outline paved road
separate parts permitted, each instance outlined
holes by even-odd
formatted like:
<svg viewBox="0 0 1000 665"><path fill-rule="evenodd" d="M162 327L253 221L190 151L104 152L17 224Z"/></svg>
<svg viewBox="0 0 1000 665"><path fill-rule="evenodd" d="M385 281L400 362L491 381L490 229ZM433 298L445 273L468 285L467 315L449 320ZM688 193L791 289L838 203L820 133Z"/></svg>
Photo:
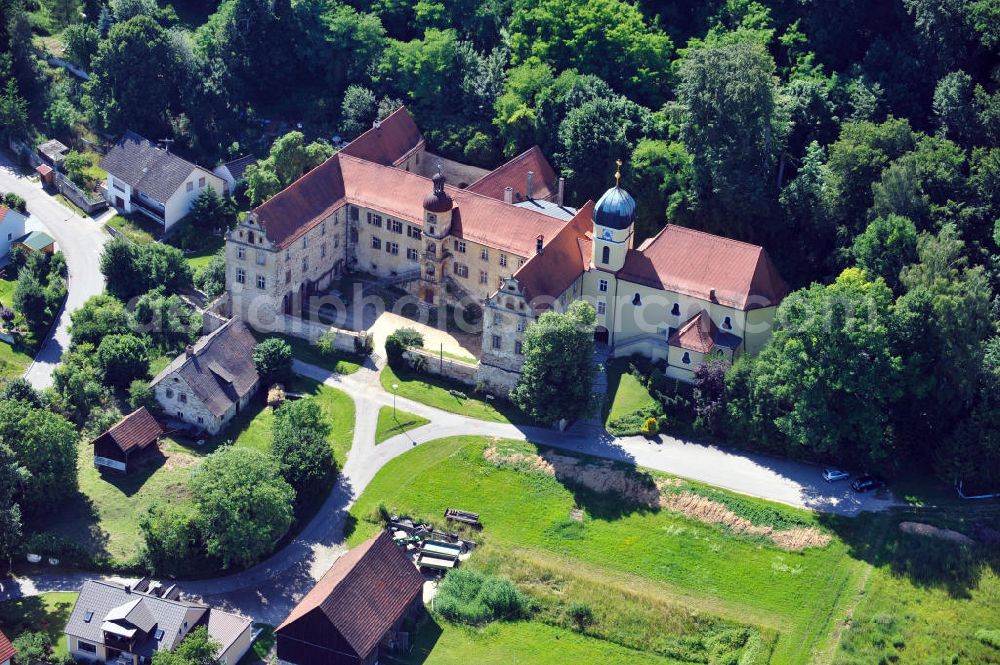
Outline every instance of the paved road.
<svg viewBox="0 0 1000 665"><path fill-rule="evenodd" d="M370 364L352 376L342 376L296 361L296 372L346 391L356 403L356 420L351 452L333 491L315 517L290 544L261 564L237 574L213 579L183 582L179 585L186 594L267 623L277 624L344 551L343 532L349 507L387 462L420 444L446 436L470 434L518 438L618 460L628 461L747 494L806 508L849 515L864 510L883 510L892 504L870 496L856 497L845 484L830 485L821 480L817 466L741 453L667 437L653 444L640 437L613 439L587 425L562 433L547 429L485 422L446 412L398 397L398 408L432 419L431 423L392 438L377 446L374 442L378 409L392 404L393 396L381 389L376 368ZM49 591L78 589L83 580L96 577L85 572L60 575L42 575L0 582L0 600Z"/></svg>
<svg viewBox="0 0 1000 665"><path fill-rule="evenodd" d="M83 218L48 194L37 184L24 177L5 153L0 153L0 191L17 193L27 201L29 214L44 226L66 258L70 278L67 300L56 324L25 376L32 385L40 389L51 385L53 372L69 342L70 314L92 296L104 291L104 279L99 270L99 257L107 236L98 222L91 218Z"/></svg>

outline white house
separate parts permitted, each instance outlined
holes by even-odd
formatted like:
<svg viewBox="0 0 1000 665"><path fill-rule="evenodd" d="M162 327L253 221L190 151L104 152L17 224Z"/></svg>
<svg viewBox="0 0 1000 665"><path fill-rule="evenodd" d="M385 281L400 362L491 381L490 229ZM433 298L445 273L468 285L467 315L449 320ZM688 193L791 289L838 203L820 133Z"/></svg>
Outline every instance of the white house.
<svg viewBox="0 0 1000 665"><path fill-rule="evenodd" d="M130 131L121 138L102 160L101 166L108 174L106 186L108 202L122 213L139 212L162 224L166 233L188 213L198 195L210 187L220 195L225 192L224 181L212 172L155 145L148 140Z"/></svg>
<svg viewBox="0 0 1000 665"><path fill-rule="evenodd" d="M225 163L218 166L212 172L221 178L225 182L226 193L231 194L234 192L240 182L244 180L246 169L252 164L256 164L257 160L255 156L250 154Z"/></svg>
<svg viewBox="0 0 1000 665"><path fill-rule="evenodd" d="M15 242L26 234L26 220L25 216L0 204L0 259L6 256Z"/></svg>

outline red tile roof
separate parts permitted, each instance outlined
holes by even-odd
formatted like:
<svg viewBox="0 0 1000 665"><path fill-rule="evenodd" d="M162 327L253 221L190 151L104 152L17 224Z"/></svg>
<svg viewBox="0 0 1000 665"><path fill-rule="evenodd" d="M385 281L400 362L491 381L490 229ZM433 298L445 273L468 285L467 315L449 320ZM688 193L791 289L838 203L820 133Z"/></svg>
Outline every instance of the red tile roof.
<svg viewBox="0 0 1000 665"><path fill-rule="evenodd" d="M709 353L714 347L718 329L707 312L702 310L686 322L669 338L668 344L692 351L703 353Z"/></svg>
<svg viewBox="0 0 1000 665"><path fill-rule="evenodd" d="M423 223L423 199L433 188L431 180L417 174L371 162L346 154L342 151L308 173L254 211L268 238L280 247L285 247L346 203L373 209L419 226ZM506 204L502 201L445 184L446 191L453 200L452 235L520 256L531 256L535 250L535 238L540 234L550 239L567 223L536 211Z"/></svg>
<svg viewBox="0 0 1000 665"><path fill-rule="evenodd" d="M52 173L52 168L46 164L43 163L36 167L35 170L39 175L44 176Z"/></svg>
<svg viewBox="0 0 1000 665"><path fill-rule="evenodd" d="M554 237L543 245L543 254L534 254L514 275L534 309L540 311L548 308L552 301L566 291L579 276L587 269L591 256L591 240L587 233L592 230L591 216L594 203L589 201L578 212L571 221L558 231Z"/></svg>
<svg viewBox="0 0 1000 665"><path fill-rule="evenodd" d="M9 639L0 630L0 662L6 661L12 658L16 653L16 651Z"/></svg>
<svg viewBox="0 0 1000 665"><path fill-rule="evenodd" d="M527 190L527 172L533 172L532 199L556 200L558 192L558 177L538 146L534 146L470 185L467 189L503 201L506 187L513 188L513 203L528 199Z"/></svg>
<svg viewBox="0 0 1000 665"><path fill-rule="evenodd" d="M623 269L617 275L621 279L687 295L742 310L746 310L777 305L787 292L787 287L764 249L761 247L674 225L667 225L660 233L640 250L629 250Z"/></svg>
<svg viewBox="0 0 1000 665"><path fill-rule="evenodd" d="M145 407L141 407L125 417L94 441L96 443L106 437L110 438L122 451L127 453L134 449L142 449L155 442L165 432L161 426Z"/></svg>
<svg viewBox="0 0 1000 665"><path fill-rule="evenodd" d="M402 615L422 590L424 580L411 561L392 540L388 533L384 531L344 554L303 598L276 630L277 633L317 608L363 660L379 642L387 631Z"/></svg>
<svg viewBox="0 0 1000 665"><path fill-rule="evenodd" d="M401 106L377 125L362 134L343 149L342 153L387 166L396 165L425 142L424 138L416 124L404 106Z"/></svg>

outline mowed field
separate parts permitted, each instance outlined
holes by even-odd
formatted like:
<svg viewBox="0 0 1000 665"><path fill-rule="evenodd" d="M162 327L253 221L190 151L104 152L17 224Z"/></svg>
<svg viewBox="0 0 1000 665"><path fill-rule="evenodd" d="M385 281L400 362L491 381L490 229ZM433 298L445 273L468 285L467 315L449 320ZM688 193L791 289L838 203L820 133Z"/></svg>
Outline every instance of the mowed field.
<svg viewBox="0 0 1000 665"><path fill-rule="evenodd" d="M371 520L381 503L389 510L435 520L450 506L480 513L484 526L482 537L489 547L472 555L473 563L484 552L493 567L508 568L510 573L529 568L560 568L566 571L588 570L592 578L609 580L611 596L625 589L638 589L657 602L743 625L751 625L776 638L772 663L808 663L817 655L829 659L833 651L833 621L857 596L864 578L864 565L848 557L848 548L834 537L826 546L787 552L759 536L739 536L718 525L708 524L665 509L653 510L629 504L616 495L603 495L568 485L544 473L497 466L483 458L489 441L472 436L429 442L389 463L368 487L352 511L360 520L350 543L358 542L379 528ZM759 513L763 521L821 527L809 513L710 490L747 514Z"/></svg>

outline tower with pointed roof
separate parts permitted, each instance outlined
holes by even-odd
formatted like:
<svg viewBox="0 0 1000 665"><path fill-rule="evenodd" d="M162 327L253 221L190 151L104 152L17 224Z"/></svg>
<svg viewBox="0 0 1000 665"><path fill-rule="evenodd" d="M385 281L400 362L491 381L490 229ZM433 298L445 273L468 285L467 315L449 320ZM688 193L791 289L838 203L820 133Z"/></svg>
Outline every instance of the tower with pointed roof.
<svg viewBox="0 0 1000 665"><path fill-rule="evenodd" d="M593 238L591 262L592 268L609 272L617 272L624 267L628 251L633 246L636 205L632 196L620 186L621 175L620 170L622 161L618 160L614 187L607 190L595 204L592 217L593 223Z"/></svg>

